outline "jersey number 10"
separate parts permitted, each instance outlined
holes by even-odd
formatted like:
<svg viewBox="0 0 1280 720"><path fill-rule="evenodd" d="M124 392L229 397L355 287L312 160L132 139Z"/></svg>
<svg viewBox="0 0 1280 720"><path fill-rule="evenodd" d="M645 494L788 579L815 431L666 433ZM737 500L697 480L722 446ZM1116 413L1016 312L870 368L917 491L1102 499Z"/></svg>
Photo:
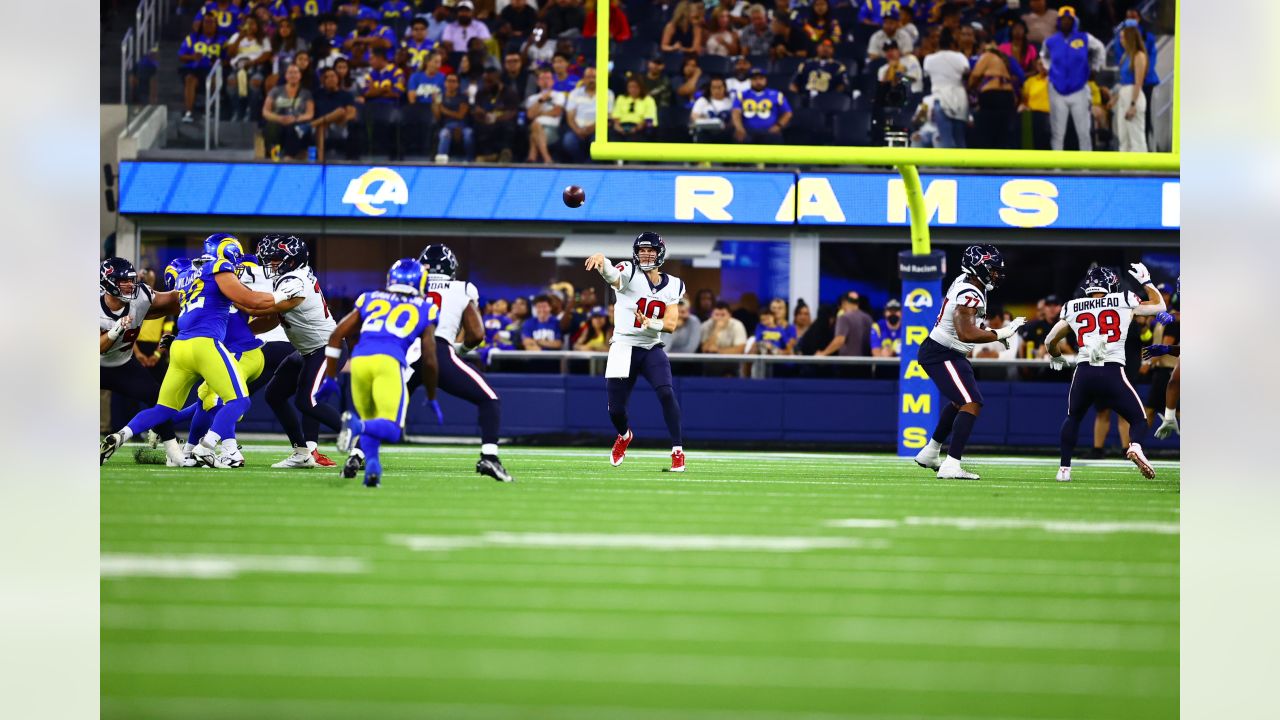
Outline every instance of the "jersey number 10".
<svg viewBox="0 0 1280 720"><path fill-rule="evenodd" d="M667 307L665 303L657 300L642 299L638 300L638 310L640 314L647 318L653 319L663 315ZM635 328L641 328L645 325L637 318L634 325Z"/></svg>
<svg viewBox="0 0 1280 720"><path fill-rule="evenodd" d="M1114 310L1104 310L1096 315L1092 313L1083 313L1078 318L1081 325L1077 333L1077 342L1082 348L1085 344L1085 335L1098 331L1104 334L1106 342L1110 343L1119 341L1121 336L1120 319L1119 314Z"/></svg>

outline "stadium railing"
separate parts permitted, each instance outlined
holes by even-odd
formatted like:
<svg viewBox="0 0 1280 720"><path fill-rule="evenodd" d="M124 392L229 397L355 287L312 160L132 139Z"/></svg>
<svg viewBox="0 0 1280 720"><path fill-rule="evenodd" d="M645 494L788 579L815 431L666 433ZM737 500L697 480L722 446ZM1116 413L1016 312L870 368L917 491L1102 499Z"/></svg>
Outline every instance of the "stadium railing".
<svg viewBox="0 0 1280 720"><path fill-rule="evenodd" d="M221 63L214 65L205 82L205 108L204 147L206 151L219 145L221 92L223 83L223 71Z"/></svg>
<svg viewBox="0 0 1280 720"><path fill-rule="evenodd" d="M159 31L164 21L167 20L172 10L172 0L142 0L136 9L134 26L127 31L121 43L121 104L128 105L128 75L147 52L158 43Z"/></svg>
<svg viewBox="0 0 1280 720"><path fill-rule="evenodd" d="M901 360L896 357L816 356L796 355L722 354L690 353L672 353L667 355L673 364L708 364L741 363L750 364L762 370L770 366L779 364L794 365L889 366L898 366ZM532 351L494 349L487 354L487 361L492 366L512 361L518 364L530 361L560 360L562 373L568 373L568 362L575 360L588 360L588 375L603 375L608 353L565 350ZM1048 359L1028 359L970 358L975 367L1009 368L1016 367L1049 368ZM478 358L478 354L473 352L462 356L469 359Z"/></svg>

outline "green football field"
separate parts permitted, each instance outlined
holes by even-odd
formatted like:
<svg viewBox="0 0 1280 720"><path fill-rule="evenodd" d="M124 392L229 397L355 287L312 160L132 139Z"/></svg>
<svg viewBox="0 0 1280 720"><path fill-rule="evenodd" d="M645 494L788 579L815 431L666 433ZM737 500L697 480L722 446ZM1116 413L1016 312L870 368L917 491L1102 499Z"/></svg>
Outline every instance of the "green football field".
<svg viewBox="0 0 1280 720"><path fill-rule="evenodd" d="M371 491L328 470L271 470L285 447L250 443L246 469L213 471L135 464L129 447L101 470L102 715L111 718L172 718L706 720L865 718L1173 718L1179 710L1179 471L1176 463L1156 461L1157 480L1143 480L1131 465L1117 461L1077 464L1074 483L1055 483L1056 460L972 457L966 463L982 481L941 481L910 463L887 456L688 451L689 472L671 475L663 452L632 450L622 468L609 467L607 450L508 449L503 459L519 482L505 485L474 475L475 448L388 447L383 488Z"/></svg>

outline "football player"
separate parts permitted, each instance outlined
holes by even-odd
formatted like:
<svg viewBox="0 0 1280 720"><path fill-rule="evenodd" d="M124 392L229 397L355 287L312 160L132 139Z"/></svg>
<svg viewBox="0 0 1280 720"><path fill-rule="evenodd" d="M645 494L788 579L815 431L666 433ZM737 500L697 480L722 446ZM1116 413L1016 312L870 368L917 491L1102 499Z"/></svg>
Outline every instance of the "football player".
<svg viewBox="0 0 1280 720"><path fill-rule="evenodd" d="M127 259L113 257L103 261L100 267L100 387L140 402L144 407L154 406L158 398L161 383L135 358L135 342L144 319L175 314L180 306L177 292L157 292L138 280L136 270ZM167 466L192 466L194 462L186 460L178 446L173 421L160 422L155 428L164 446Z"/></svg>
<svg viewBox="0 0 1280 720"><path fill-rule="evenodd" d="M670 472L685 471L680 410L673 389L670 361L663 348L661 333L672 333L679 324L678 305L685 292L684 282L659 270L666 256L665 243L656 232L642 232L633 242L632 260L615 265L602 254L594 254L585 261L586 271L597 271L617 294L615 306L615 328L606 365L606 385L609 415L617 432L611 455L612 466L620 465L633 438L627 415L627 403L639 376L643 375L657 393L672 443Z"/></svg>
<svg viewBox="0 0 1280 720"><path fill-rule="evenodd" d="M174 418L197 381L204 379L227 405L215 418L210 429L193 450L195 459L214 467L215 450L223 436L231 436L235 424L250 406L247 388L240 370L223 344L232 303L254 310L265 311L295 296L299 289L293 286L270 294L252 291L237 278L236 268L244 252L240 241L231 235L220 233L207 237L204 251L213 258L204 264L199 272L186 275L180 286L178 334L170 347L170 363L155 406L139 413L122 429L107 436L100 445L100 463L104 463L125 442L133 436Z"/></svg>
<svg viewBox="0 0 1280 720"><path fill-rule="evenodd" d="M351 354L351 394L356 413L344 412L337 446L348 451L354 440L360 439L366 457L364 486L379 487L382 473L379 455L380 444L401 442L408 396L403 375L408 347L418 340L426 348L434 347L434 326L438 310L425 291L426 276L417 260L405 257L392 265L387 277L386 289L366 292L357 298L355 308L334 329L322 353L327 360L317 395L324 397L340 391L336 379L347 338L359 330L359 338ZM440 410L436 401L437 383L437 354L424 351L419 362L419 371L431 405L440 418Z"/></svg>
<svg viewBox="0 0 1280 720"><path fill-rule="evenodd" d="M1010 340L1025 322L1025 317L1018 317L995 331L986 327L987 293L999 286L1005 277L1005 266L1001 253L994 245L981 244L965 248L961 263L961 273L949 287L933 329L920 347L917 360L945 398L951 401L942 408L937 425L930 441L915 457L915 462L923 467L936 470L938 479L980 479L976 473L966 471L960 464L964 449L984 402L968 358L975 345L999 341L1008 347ZM946 459L941 458L941 446L951 436Z"/></svg>
<svg viewBox="0 0 1280 720"><path fill-rule="evenodd" d="M1164 439L1175 433L1180 433L1177 412L1180 395L1180 344L1154 344L1142 350L1142 359L1146 360L1165 355L1179 358L1171 373L1165 389L1165 408L1160 424L1154 433L1157 438ZM1170 326L1175 320L1174 316L1166 311L1156 315L1156 323L1163 326ZM1180 303L1180 278L1178 278L1177 287L1178 300Z"/></svg>
<svg viewBox="0 0 1280 720"><path fill-rule="evenodd" d="M1069 393L1067 418L1063 422L1060 439L1060 467L1055 478L1059 481L1070 481L1072 452L1076 444L1080 424L1087 410L1097 404L1113 409L1130 424L1130 442L1125 455L1146 478L1155 478L1155 471L1143 454L1140 442L1148 427L1142 402L1125 374L1125 342L1133 315L1155 315L1165 310L1163 298L1152 283L1148 269L1141 263L1130 264L1130 273L1145 289L1147 297L1144 301L1132 292L1119 292L1119 276L1109 268L1098 266L1088 272L1084 283L1085 297L1073 299L1062 307L1061 318L1046 337L1045 344L1053 369L1062 369L1066 364L1058 344L1070 334L1076 338L1079 351Z"/></svg>
<svg viewBox="0 0 1280 720"><path fill-rule="evenodd" d="M336 464L318 451L318 424L310 437L293 408L337 431L341 426L339 412L330 405L318 402L315 396L324 372L324 348L336 324L331 315L317 279L309 266L309 253L305 242L294 236L267 235L258 243L257 256L266 276L277 290L288 289L293 299L276 310L275 318L296 350L282 361L266 388L266 399L285 430L293 448L292 455L272 465L277 468L295 468L331 467ZM266 330L273 321L266 321L260 326L255 322L255 329Z"/></svg>

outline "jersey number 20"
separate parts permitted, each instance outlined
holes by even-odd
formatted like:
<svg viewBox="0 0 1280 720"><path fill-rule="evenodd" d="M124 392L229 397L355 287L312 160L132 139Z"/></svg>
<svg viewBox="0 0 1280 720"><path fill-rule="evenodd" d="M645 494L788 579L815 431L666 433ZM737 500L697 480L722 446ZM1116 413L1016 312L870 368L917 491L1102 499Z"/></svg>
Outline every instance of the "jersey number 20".
<svg viewBox="0 0 1280 720"><path fill-rule="evenodd" d="M1119 314L1114 310L1104 310L1096 315L1093 313L1085 313L1078 316L1081 324L1077 334L1077 342L1082 348L1085 344L1085 335L1098 331L1104 334L1106 342L1118 342L1121 336L1120 319Z"/></svg>
<svg viewBox="0 0 1280 720"><path fill-rule="evenodd" d="M407 338L418 324L419 316L417 309L408 303L395 305L394 309L388 301L380 299L375 299L367 306L365 319L362 324L362 331L374 332L383 330L385 326L386 331L398 337Z"/></svg>
<svg viewBox="0 0 1280 720"><path fill-rule="evenodd" d="M657 300L642 299L638 300L638 310L640 314L647 318L653 319L663 315L667 307L665 303ZM634 326L636 328L641 328L644 326L637 317Z"/></svg>

